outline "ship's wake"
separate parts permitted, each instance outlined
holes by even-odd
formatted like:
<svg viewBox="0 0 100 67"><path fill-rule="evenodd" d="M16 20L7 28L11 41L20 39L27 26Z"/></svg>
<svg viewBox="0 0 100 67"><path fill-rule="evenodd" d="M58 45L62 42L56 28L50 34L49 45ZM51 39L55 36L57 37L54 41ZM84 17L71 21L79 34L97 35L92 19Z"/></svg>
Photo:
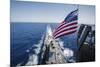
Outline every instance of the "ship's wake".
<svg viewBox="0 0 100 67"><path fill-rule="evenodd" d="M47 46L43 44L49 44L47 43L51 44L49 43L52 39L53 38L49 39L48 37L49 36L53 37L52 36L52 31L50 27L51 26L47 26L47 29L45 34L43 34L43 37L42 35L41 40L37 43L39 44L33 44L33 46L27 50L25 51L28 53L29 59L28 59L26 64L24 64L29 66L34 65L38 65L41 60L41 57L42 56L45 56L41 54L44 54L43 51L44 50L47 48L43 48ZM56 40L54 40L55 44L57 43L60 44L56 47L60 47L63 58L64 56L64 60L66 60L68 62L75 62L75 60L73 58L74 54L73 50L69 49L71 48L66 48L63 46L67 44L63 44L65 43L61 40L59 39ZM23 64L18 64L18 66L22 65ZM48 52L47 54L49 54ZM58 42L55 42L56 41ZM52 46L51 45L51 47L52 47ZM51 50L51 52L52 52L52 51ZM43 61L43 58L42 59ZM48 35L48 36L47 36L47 35ZM40 55L41 55L41 56L40 56Z"/></svg>

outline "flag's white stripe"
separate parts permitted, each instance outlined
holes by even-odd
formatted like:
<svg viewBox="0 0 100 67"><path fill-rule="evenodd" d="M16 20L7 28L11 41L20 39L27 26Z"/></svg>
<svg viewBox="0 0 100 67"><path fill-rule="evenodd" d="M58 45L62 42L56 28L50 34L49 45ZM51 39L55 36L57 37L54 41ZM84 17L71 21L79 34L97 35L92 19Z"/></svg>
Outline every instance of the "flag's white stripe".
<svg viewBox="0 0 100 67"><path fill-rule="evenodd" d="M64 34L74 31L78 30L76 28L71 30L65 31L55 36L55 38L56 38Z"/></svg>
<svg viewBox="0 0 100 67"><path fill-rule="evenodd" d="M72 25L64 28L54 33L54 35L58 34L60 32L73 27L77 27L77 24L73 25Z"/></svg>
<svg viewBox="0 0 100 67"><path fill-rule="evenodd" d="M69 25L70 24L76 23L78 21L77 20L64 24L62 24L61 28L59 25L59 27L56 31L60 29L65 26Z"/></svg>

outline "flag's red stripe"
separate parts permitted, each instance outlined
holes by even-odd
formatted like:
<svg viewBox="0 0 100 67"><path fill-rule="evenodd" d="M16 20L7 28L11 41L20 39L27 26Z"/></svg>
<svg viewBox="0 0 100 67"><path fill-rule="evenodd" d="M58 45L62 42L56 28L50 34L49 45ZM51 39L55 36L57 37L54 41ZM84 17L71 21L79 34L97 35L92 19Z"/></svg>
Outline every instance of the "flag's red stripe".
<svg viewBox="0 0 100 67"><path fill-rule="evenodd" d="M60 22L60 24L57 28L57 29L66 24L64 20L61 24Z"/></svg>
<svg viewBox="0 0 100 67"><path fill-rule="evenodd" d="M65 35L71 34L76 32L78 30L76 30L66 33L63 34L58 36L54 37L55 39Z"/></svg>
<svg viewBox="0 0 100 67"><path fill-rule="evenodd" d="M75 23L67 24L59 28L55 31L55 33L60 30L64 28L72 25L76 25L77 23L76 21Z"/></svg>
<svg viewBox="0 0 100 67"><path fill-rule="evenodd" d="M62 34L66 33L76 30L76 28L74 29L70 29L72 30L65 31L53 37L56 37L60 35L64 35Z"/></svg>
<svg viewBox="0 0 100 67"><path fill-rule="evenodd" d="M67 23L68 22L62 23L61 23L55 31L55 32L60 28L67 25L74 23L78 22L77 21L77 20ZM63 22L64 22L64 21L63 20Z"/></svg>
<svg viewBox="0 0 100 67"><path fill-rule="evenodd" d="M58 27L59 27L65 24L65 21L62 21Z"/></svg>
<svg viewBox="0 0 100 67"><path fill-rule="evenodd" d="M65 31L70 30L70 28L76 27L78 25L73 25L63 28L53 34L55 35L60 32L64 30L67 30Z"/></svg>
<svg viewBox="0 0 100 67"><path fill-rule="evenodd" d="M65 21L62 21L53 33L54 34L59 27L65 24Z"/></svg>
<svg viewBox="0 0 100 67"><path fill-rule="evenodd" d="M54 36L55 36L63 32L70 30L77 28L77 26L73 26L75 27L68 28L64 30L61 31L61 30L55 33Z"/></svg>

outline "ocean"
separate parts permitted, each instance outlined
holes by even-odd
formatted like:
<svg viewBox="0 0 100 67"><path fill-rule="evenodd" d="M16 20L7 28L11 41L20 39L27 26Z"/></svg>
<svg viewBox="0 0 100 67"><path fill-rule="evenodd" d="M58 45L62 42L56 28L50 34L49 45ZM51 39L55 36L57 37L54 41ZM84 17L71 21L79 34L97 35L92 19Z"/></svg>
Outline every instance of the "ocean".
<svg viewBox="0 0 100 67"><path fill-rule="evenodd" d="M59 25L56 23L34 23L26 22L28 23L24 22L26 23L22 22L11 22L10 29L11 34L10 35L10 40L11 44L10 47L11 51L10 49L11 53L11 57L10 55L11 61L11 66L16 66L18 64L23 62L24 60L24 62L28 60L29 56L27 52L25 51L30 48L35 44L38 44L41 39L41 38L43 35L44 33L45 35L47 25L50 25L52 29L54 29ZM73 50L77 50L77 33L73 33L75 34L68 35L64 37L61 38L61 39L64 43L64 47L65 47L69 48ZM36 49L35 47L34 49Z"/></svg>

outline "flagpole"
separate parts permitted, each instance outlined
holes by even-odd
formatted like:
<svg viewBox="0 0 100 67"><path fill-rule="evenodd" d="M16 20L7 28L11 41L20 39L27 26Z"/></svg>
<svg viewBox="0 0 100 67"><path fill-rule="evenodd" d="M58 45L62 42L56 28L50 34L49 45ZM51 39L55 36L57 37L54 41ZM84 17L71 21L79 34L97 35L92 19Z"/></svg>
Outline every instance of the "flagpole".
<svg viewBox="0 0 100 67"><path fill-rule="evenodd" d="M76 62L80 61L79 60L79 50L80 48L79 43L78 39L79 41L78 36L78 29L77 32L77 46L76 57ZM77 17L78 21L77 19L77 25L79 21L79 4L77 4L78 15Z"/></svg>
<svg viewBox="0 0 100 67"><path fill-rule="evenodd" d="M78 24L79 20L79 3L77 6L78 13L77 20L78 18L77 22L78 20L77 24ZM78 43L78 29L77 32L77 46L79 50L80 47L78 47L79 46Z"/></svg>

